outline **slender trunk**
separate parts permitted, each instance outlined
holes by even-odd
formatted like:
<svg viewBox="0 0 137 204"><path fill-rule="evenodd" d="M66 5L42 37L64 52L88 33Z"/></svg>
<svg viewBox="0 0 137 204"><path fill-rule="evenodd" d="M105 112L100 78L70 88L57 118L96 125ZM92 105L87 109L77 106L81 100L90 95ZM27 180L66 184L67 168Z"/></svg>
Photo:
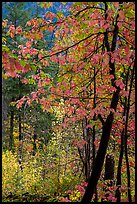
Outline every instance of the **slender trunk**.
<svg viewBox="0 0 137 204"><path fill-rule="evenodd" d="M93 130L92 141L92 154L93 158L92 163L93 168L95 164L95 155L96 154L95 150L96 152L95 147L95 133L96 135L95 130L95 126L93 126ZM95 197L94 202L98 202L98 198L97 187L95 187ZM95 117L94 118L95 120Z"/></svg>
<svg viewBox="0 0 137 204"><path fill-rule="evenodd" d="M126 115L125 131L125 139L124 137L125 141L124 145L125 149L125 155L127 170L127 180L128 194L128 198L129 202L132 202L131 193L130 177L130 169L128 156L128 152L127 143L128 137L127 133L128 129L128 121L129 117L130 103L130 99L132 88L134 77L135 65L135 63L132 71L132 74L130 84L130 88L128 98L127 110Z"/></svg>
<svg viewBox="0 0 137 204"><path fill-rule="evenodd" d="M90 128L85 129L87 130L87 139L86 150L87 148L86 155L87 160L86 158L87 172L87 182L89 180L90 176L90 171L91 167L90 162L91 164L90 159L91 161L90 147L90 141L91 133ZM88 125L87 120L86 118L86 127Z"/></svg>
<svg viewBox="0 0 137 204"><path fill-rule="evenodd" d="M21 170L23 170L22 164L22 160L23 146L22 133L21 119L21 114L20 111L18 116L19 118L18 126L19 124L19 142L20 140L19 149L19 159L20 157L19 162Z"/></svg>
<svg viewBox="0 0 137 204"><path fill-rule="evenodd" d="M84 146L83 155L82 153L82 149L81 151L79 147L78 146L78 150L80 157L80 158L83 164L83 168L82 169L85 177L85 181L88 182L90 175L90 168L91 170L90 166L92 165L90 165L91 161L90 163L91 158L90 151L90 139L91 135L90 128L86 128L87 124L87 121L86 116L85 118L82 122L83 134L83 139L86 140L87 143Z"/></svg>
<svg viewBox="0 0 137 204"><path fill-rule="evenodd" d="M92 161L93 168L94 167L95 161L95 156L96 152L95 145L95 137L96 133L95 128L95 124L93 127L92 143L92 151L93 161L92 159L93 163ZM96 79L95 72L96 74L96 69L94 66L94 96L93 105L94 109L96 106ZM95 197L94 201L97 202L98 200L97 187L95 189ZM96 119L96 113L93 118L94 122Z"/></svg>
<svg viewBox="0 0 137 204"><path fill-rule="evenodd" d="M13 134L14 120L14 112L12 109L10 112L10 135L9 148L11 150L13 150L13 142L14 144Z"/></svg>
<svg viewBox="0 0 137 204"><path fill-rule="evenodd" d="M5 131L5 121L9 120L8 119L7 114L7 101L5 99L4 95L5 87L4 89L5 85L5 80L2 76L2 139L4 137Z"/></svg>
<svg viewBox="0 0 137 204"><path fill-rule="evenodd" d="M22 114L22 110L19 110L18 116L18 120L19 134L19 139L20 143L19 148L19 159L20 157L19 162L21 170L23 170L22 162L23 154L23 141L24 143L23 139L24 140L22 132L23 132L22 129L22 125L23 123L24 126L24 122L22 123ZM20 94L19 95L19 99L21 99L21 85L20 76L19 78L19 88Z"/></svg>
<svg viewBox="0 0 137 204"><path fill-rule="evenodd" d="M125 145L124 143L125 151L125 157L126 161L127 173L127 180L128 194L128 198L129 202L132 202L131 193L130 177L130 169L128 155L127 139L127 127L126 125L125 136Z"/></svg>
<svg viewBox="0 0 137 204"><path fill-rule="evenodd" d="M67 167L68 161L68 151L69 153L68 148L69 150L68 146L69 142L67 142L67 145L65 153L66 153L65 163L64 170L64 176L66 176Z"/></svg>
<svg viewBox="0 0 137 204"><path fill-rule="evenodd" d="M20 112L18 116L19 118L19 122L18 120L19 124L18 122L19 128L19 141L23 140L22 139L22 129L21 122L22 122L21 118L21 114Z"/></svg>
<svg viewBox="0 0 137 204"><path fill-rule="evenodd" d="M93 165L94 167L95 159L95 124L93 127L93 138L92 142L93 154ZM94 66L94 94L93 107L94 109L96 106L96 79L95 74L96 70ZM96 118L96 115L94 115L93 119L95 122Z"/></svg>
<svg viewBox="0 0 137 204"><path fill-rule="evenodd" d="M60 144L59 142L58 155L58 160L57 173L57 179L58 183L57 188L57 193L61 192L60 191L60 172L61 174L60 169Z"/></svg>
<svg viewBox="0 0 137 204"><path fill-rule="evenodd" d="M120 202L121 200L121 194L120 190L121 186L121 173L122 163L124 152L124 139L125 133L125 129L124 127L121 134L121 138L120 153L118 166L117 173L117 181L116 185L117 187L115 197L117 198L117 202ZM127 103L127 99L125 96L124 107L123 116L126 116ZM128 80L129 74L129 68L128 71L126 75L125 87L125 91L127 91Z"/></svg>
<svg viewBox="0 0 137 204"><path fill-rule="evenodd" d="M131 191L130 178L130 169L128 155L126 148L125 150L125 156L126 160L127 172L127 179L128 193L128 199L130 203L132 202Z"/></svg>
<svg viewBox="0 0 137 204"><path fill-rule="evenodd" d="M22 119L21 118L21 113L19 109L18 117L18 121L19 135L19 143L20 141L19 148L19 161L18 161L20 165L21 170L23 170L22 163L21 164L22 160L22 143L21 145L22 137L22 129L21 125L22 121L21 123ZM17 27L17 22L16 11L15 13L15 17L14 24L16 30ZM15 44L16 49L17 47L17 36L15 32L14 38ZM21 93L20 86L20 76L19 79L19 87L18 87L20 92ZM19 100L21 98L21 94L20 93L19 97ZM17 51L15 50L16 55L17 55Z"/></svg>
<svg viewBox="0 0 137 204"><path fill-rule="evenodd" d="M93 131L92 144L92 148L93 152L92 150L93 154L92 152L93 156L93 163L92 163L94 167L95 161L95 126L93 126Z"/></svg>
<svg viewBox="0 0 137 204"><path fill-rule="evenodd" d="M117 198L117 202L120 202L121 200L121 194L120 190L121 184L121 173L122 163L124 151L123 144L124 146L124 128L121 134L121 140L120 153L118 165L117 174L117 180L116 185L117 187L115 197Z"/></svg>
<svg viewBox="0 0 137 204"><path fill-rule="evenodd" d="M36 147L37 149L36 145L36 142L37 136L36 132L34 132L33 139L34 140L33 143L33 156L35 156L36 152Z"/></svg>

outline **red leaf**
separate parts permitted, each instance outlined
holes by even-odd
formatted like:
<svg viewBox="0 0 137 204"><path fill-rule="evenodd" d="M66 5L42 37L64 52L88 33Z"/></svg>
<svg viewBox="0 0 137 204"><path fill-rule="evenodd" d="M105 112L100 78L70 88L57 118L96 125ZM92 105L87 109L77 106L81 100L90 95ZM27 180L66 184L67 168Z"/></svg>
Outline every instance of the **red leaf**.
<svg viewBox="0 0 137 204"><path fill-rule="evenodd" d="M134 167L135 165L136 164L132 161L130 161L130 166Z"/></svg>
<svg viewBox="0 0 137 204"><path fill-rule="evenodd" d="M119 139L117 139L117 143L120 144L121 144L121 140Z"/></svg>
<svg viewBox="0 0 137 204"><path fill-rule="evenodd" d="M26 42L26 47L29 48L32 46L32 42L31 41L27 41L29 42Z"/></svg>
<svg viewBox="0 0 137 204"><path fill-rule="evenodd" d="M119 19L122 20L126 17L125 16L124 11L120 10L119 13Z"/></svg>

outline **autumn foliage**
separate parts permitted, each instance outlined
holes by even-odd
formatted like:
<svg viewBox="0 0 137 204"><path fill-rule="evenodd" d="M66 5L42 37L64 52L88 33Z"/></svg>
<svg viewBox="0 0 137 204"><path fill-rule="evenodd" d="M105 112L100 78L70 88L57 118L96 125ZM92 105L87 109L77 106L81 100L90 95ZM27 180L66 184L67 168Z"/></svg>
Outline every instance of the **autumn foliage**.
<svg viewBox="0 0 137 204"><path fill-rule="evenodd" d="M21 78L21 83L26 85L30 83L30 77L35 85L35 90L16 101L16 106L19 110L23 105L29 106L33 103L40 104L42 109L50 113L57 107L63 115L63 120L53 129L63 132L70 128L75 124L82 124L86 119L86 125L83 126L85 130L91 130L95 129L95 139L94 143L96 150L96 156L94 166L90 166L90 177L87 183L76 185L75 189L68 191L69 197L61 197L63 202L83 201L88 202L95 197L95 188L100 185L100 178L105 158L106 152L109 151L119 157L122 146L124 147L122 160L125 156L125 164L122 164L121 172L127 175L128 184L124 184L127 188L131 190L130 177L130 169L134 168L134 161L131 157L130 150L131 146L134 146L135 131L135 120L134 116L135 112L135 54L135 6L134 2L74 2L69 9L70 14L66 16L61 10L57 14L50 12L46 12L43 18L37 18L29 20L24 28L17 27L4 20L3 27L8 29L7 33L12 39L19 36L26 42L17 45L16 53L8 48L8 42L3 40L2 52L3 70L3 77ZM86 137L80 138L69 138L76 147L82 152L85 147L89 145L90 151L92 151L91 143L93 135L93 130L88 140ZM43 41L46 45L45 31L53 34L54 45L47 50L38 48L38 42ZM56 80L49 74L45 74L51 63L55 63L59 67ZM117 183L112 189L113 193L110 193L109 200L115 203L118 197L114 195L118 184L121 188L121 183ZM40 2L39 5L45 9L53 6L52 2ZM132 200L131 191L127 190L128 194L128 201ZM99 190L99 197L103 191ZM117 167L114 174L117 175ZM97 164L100 160L100 166Z"/></svg>

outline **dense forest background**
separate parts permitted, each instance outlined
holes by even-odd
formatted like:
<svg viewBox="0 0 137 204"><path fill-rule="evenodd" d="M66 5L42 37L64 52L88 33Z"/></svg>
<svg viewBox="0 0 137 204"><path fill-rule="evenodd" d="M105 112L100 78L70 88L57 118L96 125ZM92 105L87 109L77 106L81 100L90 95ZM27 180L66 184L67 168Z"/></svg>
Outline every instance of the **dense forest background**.
<svg viewBox="0 0 137 204"><path fill-rule="evenodd" d="M2 202L9 202L86 202L120 202L125 201L132 202L135 198L135 67L134 63L135 57L135 10L133 2L105 2L101 3L96 2L2 2L2 55L3 59L2 76Z"/></svg>

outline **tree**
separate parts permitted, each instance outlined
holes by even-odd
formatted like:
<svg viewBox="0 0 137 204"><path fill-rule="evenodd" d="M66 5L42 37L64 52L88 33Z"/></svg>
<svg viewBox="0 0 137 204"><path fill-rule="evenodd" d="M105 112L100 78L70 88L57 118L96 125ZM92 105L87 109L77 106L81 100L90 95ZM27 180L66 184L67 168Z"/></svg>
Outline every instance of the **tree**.
<svg viewBox="0 0 137 204"><path fill-rule="evenodd" d="M24 36L28 41L28 50L24 46L20 46L19 54L28 61L28 52L36 60L37 70L40 70L41 66L47 67L50 60L59 64L58 77L57 83L53 83L53 79L50 75L43 79L38 72L37 77L38 90L37 91L38 97L34 97L33 100L38 100L43 107L43 109L50 112L53 106L58 106L61 97L64 99L64 108L66 117L63 122L60 128L69 126L76 122L81 121L86 117L88 122L86 128L95 126L99 129L101 129L101 137L94 164L82 202L88 203L92 200L103 166L114 122L117 121L118 112L120 107L120 98L127 97L129 93L129 90L123 90L125 86L124 78L130 66L130 70L134 70L135 51L134 42L134 30L135 26L134 21L135 17L134 12L135 6L133 2L120 2L122 3L114 2L115 3L109 2L102 3L94 2L75 2L72 6L70 11L72 15L66 16L59 12L56 15L49 12L46 17L50 19L49 21L34 19L31 20L27 23L31 31ZM56 38L54 47L47 51L30 49L30 45L36 45L38 40L43 38L42 31L46 29L53 33L53 30ZM11 64L12 59L5 60L9 53L3 53L3 58L5 61L5 69L8 73L6 66L7 63ZM24 97L19 101L18 106L19 108L25 100L27 102L31 99ZM96 101L93 95L93 90L95 86L95 77L96 79ZM17 75L17 67L15 64L14 74ZM130 78L134 77L134 72L130 72ZM43 89L45 82L47 85L47 90ZM29 60L29 67L31 67L32 60ZM45 7L50 5L49 3L45 3ZM15 31L11 31L11 34L15 35ZM123 70L125 67L125 74L123 77ZM56 21L52 20L56 16ZM40 96L42 91L42 99ZM122 115L121 116L121 120L123 120Z"/></svg>
<svg viewBox="0 0 137 204"><path fill-rule="evenodd" d="M8 135L10 135L9 145L11 150L14 148L13 141L14 140L13 136L13 132L15 124L15 119L18 114L18 120L19 138L18 136L19 141L22 141L24 133L23 130L23 125L26 121L26 120L23 115L27 115L29 118L29 108L20 108L20 112L14 107L16 103L14 102L36 89L35 85L34 87L34 82L29 73L25 73L27 72L20 69L19 74L17 78L7 77L3 71L3 82L4 80L3 91L4 95L3 99L5 99L5 103L7 103L8 108L8 112L10 115L10 130ZM22 31L20 27L25 28L26 23L30 18L34 17L38 17L39 13L41 15L40 9L42 9L37 5L39 4L36 4L36 8L33 8L29 10L28 9L24 11L24 10L26 3L24 2L7 2L3 2L3 15L5 24L9 23L13 23L13 25L12 29L18 29L17 33ZM5 25L3 28L3 39L4 45L3 43L4 48L9 50L11 55L17 58L18 46L19 44L23 44L25 47L26 41L26 40L15 33L14 37L9 33L7 34L8 29ZM33 122L35 127L36 125L37 133L40 133L39 128L40 130L40 124L43 125L43 119L44 115L46 120L48 121L44 124L50 123L51 126L50 118L52 122L52 116L47 118L46 113L42 112L40 107L35 108L35 106L31 106L31 108L33 107L37 113L38 120L36 118L36 114L32 115L34 116L34 120L31 120L31 126ZM51 71L51 75L56 78L57 66L54 70L55 63L50 63L50 66L47 72ZM38 42L37 46L42 49L46 47L46 45L43 45L43 41L42 40ZM31 70L31 75L36 73L36 70L34 64L33 66L33 70ZM29 84L25 85L24 81L21 79L25 79L26 77L29 82ZM46 40L48 34L46 31L44 37ZM24 65L26 63L23 61L20 62ZM42 72L42 76L44 77L45 72ZM49 137L44 139L48 141ZM7 49L6 44L8 44L8 48ZM42 130L45 126L45 125L41 128ZM42 117L39 117L40 113ZM41 118L41 121L38 121L40 118ZM48 136L52 134L48 133ZM13 69L13 65L12 63L12 67Z"/></svg>
<svg viewBox="0 0 137 204"><path fill-rule="evenodd" d="M17 86L19 85L19 79L15 79L9 78L4 77L3 79L4 81L2 94L4 92L5 103L7 103L8 109L8 111L10 115L10 134L9 132L10 137L9 144L10 150L13 150L14 146L13 144L14 140L13 135L14 123L14 119L16 116L17 112L14 106L12 105L10 105L10 103L14 103L17 100L23 96L23 95L19 94L23 91L24 87L22 87L17 90ZM16 28L20 29L21 27L19 26L23 26L23 28L28 20L29 20L30 16L30 11L24 12L23 7L24 9L24 3L22 2L3 2L2 7L3 5L3 17L6 17L5 22L10 21L15 27ZM3 28L3 37L5 40L5 42L8 42L8 48L12 50L13 53L16 53L17 48L17 44L19 44L22 42L20 38L18 38L20 37L15 35L14 38L9 37L11 36L6 35L7 29L6 27L4 30ZM19 126L20 134L21 136L21 114L19 114ZM9 85L10 83L10 87L9 89ZM20 136L18 137L21 138Z"/></svg>

